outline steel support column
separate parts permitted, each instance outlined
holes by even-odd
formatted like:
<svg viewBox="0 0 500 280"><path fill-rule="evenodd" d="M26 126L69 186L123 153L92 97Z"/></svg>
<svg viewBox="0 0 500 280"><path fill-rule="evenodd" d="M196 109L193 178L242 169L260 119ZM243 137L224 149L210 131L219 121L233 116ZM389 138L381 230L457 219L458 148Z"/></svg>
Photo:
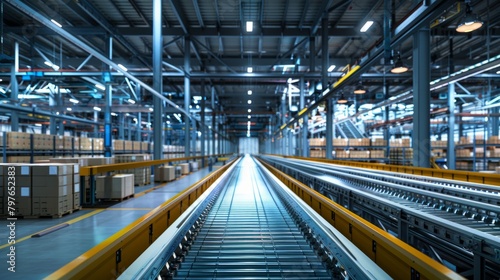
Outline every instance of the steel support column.
<svg viewBox="0 0 500 280"><path fill-rule="evenodd" d="M215 97L215 89L212 85L211 90L211 100L212 116L211 123L212 135L211 140L212 138L212 148L211 150L212 154L212 158L216 153L216 131L217 133L216 126L216 116ZM210 168L209 170L211 171L211 166L209 166ZM213 163L213 160L209 162Z"/></svg>
<svg viewBox="0 0 500 280"><path fill-rule="evenodd" d="M388 158L390 153L390 136L391 138L390 131L390 126L388 125L384 128L384 139L386 142L386 148L385 157ZM384 100L388 100L389 98L389 90L390 86L386 80L384 80L384 84L383 88L384 92ZM384 117L384 121L387 125L389 120L390 106L384 106L383 117Z"/></svg>
<svg viewBox="0 0 500 280"><path fill-rule="evenodd" d="M328 14L324 14L322 21L322 91L325 91L328 87L328 73L329 61L328 38ZM326 159L332 159L333 128L333 116L334 118L333 109L333 102L332 98L327 98L326 121Z"/></svg>
<svg viewBox="0 0 500 280"><path fill-rule="evenodd" d="M128 131L127 140L131 141L132 139L132 127L131 118L127 118L127 125Z"/></svg>
<svg viewBox="0 0 500 280"><path fill-rule="evenodd" d="M417 167L430 167L430 81L430 32L428 28L422 28L413 35L413 59L414 63L413 67L414 109L414 124L412 140L413 154L413 165Z"/></svg>
<svg viewBox="0 0 500 280"><path fill-rule="evenodd" d="M447 158L447 163L448 169L452 169L452 170L456 169L455 141L455 87L455 83L450 83L448 86L448 100L449 114L448 123Z"/></svg>
<svg viewBox="0 0 500 280"><path fill-rule="evenodd" d="M190 43L190 39L187 35L184 39L184 111L189 112L189 108L191 96L190 95ZM190 156L190 142L191 136L190 129L191 129L189 113L188 114L185 115L185 156L188 157Z"/></svg>
<svg viewBox="0 0 500 280"><path fill-rule="evenodd" d="M125 126L125 113L120 113L119 116L119 121L118 132L119 134L118 138L122 140L125 138L125 132L124 134Z"/></svg>
<svg viewBox="0 0 500 280"><path fill-rule="evenodd" d="M310 60L310 72L312 72L314 73L316 69L316 49L316 45L315 43L316 37L310 37L309 40Z"/></svg>
<svg viewBox="0 0 500 280"><path fill-rule="evenodd" d="M136 130L137 128L136 135L136 141L142 141L142 114L143 113L139 112L137 114L137 119Z"/></svg>
<svg viewBox="0 0 500 280"><path fill-rule="evenodd" d="M94 110L94 122L98 123L99 121L99 112ZM97 138L99 133L99 125L95 125L94 128L94 137Z"/></svg>
<svg viewBox="0 0 500 280"><path fill-rule="evenodd" d="M206 127L205 120L205 108L206 104L205 99L205 81L203 78L201 81L201 93L200 91L201 99L201 114L200 112L201 123L200 127L201 135L200 139L201 153L202 158L201 159L201 166L200 168L205 166L205 161L206 151L205 146L206 148L206 132L208 131Z"/></svg>
<svg viewBox="0 0 500 280"><path fill-rule="evenodd" d="M58 108L63 108L63 99L62 94L60 88L60 86L57 86L57 100L56 98ZM63 136L64 134L64 121L61 119L59 119L58 122L58 135Z"/></svg>
<svg viewBox="0 0 500 280"><path fill-rule="evenodd" d="M153 64L153 89L161 94L163 93L162 68L162 54L163 50L162 45L162 4L162 0L153 0L153 7L153 56L152 60ZM163 102L161 98L157 96L153 96L153 143L155 144L153 148L153 158L156 160L163 159L163 117L162 113L163 109Z"/></svg>
<svg viewBox="0 0 500 280"><path fill-rule="evenodd" d="M112 86L108 81L105 85L105 99L104 122L104 157L111 157L113 153L112 148L112 125L111 118L112 96ZM113 55L112 51L113 47L113 37L110 35L107 47L108 57L111 61L113 59ZM105 65L103 66L106 67L109 74L112 70L112 67Z"/></svg>
<svg viewBox="0 0 500 280"><path fill-rule="evenodd" d="M301 138L299 142L300 143L300 147L301 153L300 151L299 155L305 157L309 157L308 136L308 118L307 114L303 117L303 121L300 134ZM299 111L303 110L305 106L305 85L304 78L301 78L299 83L300 91L300 99L299 104L300 108Z"/></svg>
<svg viewBox="0 0 500 280"><path fill-rule="evenodd" d="M491 109L491 114L493 115L491 118L491 135L489 136L499 136L499 118L498 114L500 113L500 108L498 107Z"/></svg>
<svg viewBox="0 0 500 280"><path fill-rule="evenodd" d="M13 64L11 70L11 83L10 81L11 89L11 100L13 104L19 105L18 102L18 94L19 88L17 79L15 74L16 72L15 64ZM16 132L19 130L19 116L18 112L12 110L11 115L11 131ZM51 118L51 123L56 120Z"/></svg>

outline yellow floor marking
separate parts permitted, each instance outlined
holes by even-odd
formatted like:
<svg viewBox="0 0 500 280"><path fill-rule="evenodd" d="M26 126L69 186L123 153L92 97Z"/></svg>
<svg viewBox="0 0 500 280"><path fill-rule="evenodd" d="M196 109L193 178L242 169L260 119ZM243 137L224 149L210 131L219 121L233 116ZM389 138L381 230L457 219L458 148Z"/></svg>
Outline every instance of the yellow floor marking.
<svg viewBox="0 0 500 280"><path fill-rule="evenodd" d="M73 219L66 222L61 223L48 228L18 239L16 239L16 244L31 238L31 236L32 236L43 231L53 228L65 223L70 225L87 218L91 216L95 215L105 210L106 209L99 209ZM1 249L11 246L11 244L3 244L5 245L1 245L0 248Z"/></svg>

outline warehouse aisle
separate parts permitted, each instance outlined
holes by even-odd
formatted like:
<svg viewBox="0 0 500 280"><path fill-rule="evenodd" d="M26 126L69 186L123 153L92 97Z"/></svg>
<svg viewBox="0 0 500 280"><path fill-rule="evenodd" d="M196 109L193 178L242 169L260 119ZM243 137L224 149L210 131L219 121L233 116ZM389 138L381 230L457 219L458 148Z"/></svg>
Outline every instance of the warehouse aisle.
<svg viewBox="0 0 500 280"><path fill-rule="evenodd" d="M0 254L2 258L2 268L0 268L0 279L42 279L116 233L164 202L209 174L208 168L204 168L167 184L131 199L122 202L105 209L84 209L58 219L41 219L17 220L15 229L16 239L16 273L6 270L10 266L6 262L10 251L8 241L9 229L5 226L9 223L4 219L0 237ZM59 226L63 228L41 237L29 238L36 233L54 226ZM145 190L141 187L140 191Z"/></svg>

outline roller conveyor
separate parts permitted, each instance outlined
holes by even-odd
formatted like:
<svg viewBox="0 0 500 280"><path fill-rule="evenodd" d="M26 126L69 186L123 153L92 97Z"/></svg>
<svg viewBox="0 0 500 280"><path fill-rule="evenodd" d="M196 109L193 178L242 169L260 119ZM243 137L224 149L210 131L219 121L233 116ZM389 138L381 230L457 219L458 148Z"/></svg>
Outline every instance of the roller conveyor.
<svg viewBox="0 0 500 280"><path fill-rule="evenodd" d="M232 279L250 278L255 279L280 279L285 278L308 279L331 279L324 266L309 245L293 220L287 212L284 206L259 174L250 170L256 167L247 162L236 168L236 175L231 179L210 212L195 241L177 273L175 279L193 279L197 278Z"/></svg>
<svg viewBox="0 0 500 280"><path fill-rule="evenodd" d="M180 222L170 227L121 275L119 279L333 279L390 279L389 275L383 271L347 239L276 179L270 179L272 175L251 158L246 155L221 182L215 183L191 206L179 218Z"/></svg>
<svg viewBox="0 0 500 280"><path fill-rule="evenodd" d="M262 157L268 162L288 174L296 178L363 217L423 251L428 250L430 255L441 261L442 257L455 260L456 269L465 270L464 275L474 274L474 279L488 279L500 270L500 213L498 187L443 179L437 179L434 183L433 178L413 175L402 175L337 165L316 163L276 157ZM443 247L439 252L433 247Z"/></svg>

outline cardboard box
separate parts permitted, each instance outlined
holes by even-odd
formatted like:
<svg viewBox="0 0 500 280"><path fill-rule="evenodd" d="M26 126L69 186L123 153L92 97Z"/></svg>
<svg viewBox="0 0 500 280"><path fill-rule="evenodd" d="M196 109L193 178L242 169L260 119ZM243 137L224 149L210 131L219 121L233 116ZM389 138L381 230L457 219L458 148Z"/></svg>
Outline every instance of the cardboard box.
<svg viewBox="0 0 500 280"><path fill-rule="evenodd" d="M182 175L186 175L190 173L189 167L189 163L182 163L178 165L181 167L181 171Z"/></svg>
<svg viewBox="0 0 500 280"><path fill-rule="evenodd" d="M96 179L96 199L122 199L129 196L134 194L134 174L117 174L112 176L98 176Z"/></svg>
<svg viewBox="0 0 500 280"><path fill-rule="evenodd" d="M34 164L32 167L32 172L33 176L46 176L57 175L55 176L64 175L68 175L73 173L73 165L65 164L59 164L54 163L50 164Z"/></svg>
<svg viewBox="0 0 500 280"><path fill-rule="evenodd" d="M73 185L63 185L61 186L54 185L50 186L34 186L32 187L33 193L33 197L51 197L68 196L72 196L73 192Z"/></svg>
<svg viewBox="0 0 500 280"><path fill-rule="evenodd" d="M198 171L199 166L198 163L199 162L190 162L190 170L191 172Z"/></svg>
<svg viewBox="0 0 500 280"><path fill-rule="evenodd" d="M71 210L69 206L68 197L66 196L61 196L59 197L41 197L33 199L33 215L38 216L59 216L67 213Z"/></svg>
<svg viewBox="0 0 500 280"><path fill-rule="evenodd" d="M171 181L175 180L176 176L175 175L175 167L173 166L160 166L155 168L155 174L154 178L155 182L164 182Z"/></svg>

